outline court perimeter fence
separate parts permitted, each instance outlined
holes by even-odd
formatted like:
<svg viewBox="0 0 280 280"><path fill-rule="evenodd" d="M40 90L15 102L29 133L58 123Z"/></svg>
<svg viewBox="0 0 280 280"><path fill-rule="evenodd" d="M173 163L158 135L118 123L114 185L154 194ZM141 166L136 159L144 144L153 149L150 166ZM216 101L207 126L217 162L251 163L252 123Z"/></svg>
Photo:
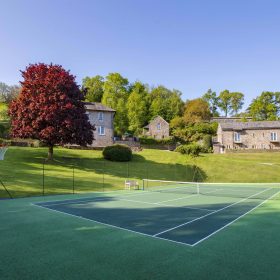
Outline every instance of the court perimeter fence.
<svg viewBox="0 0 280 280"><path fill-rule="evenodd" d="M73 194L87 192L101 192L119 190L124 189L125 180L137 180L141 189L143 179L173 180L190 181L204 181L207 175L196 165L173 164L146 162L113 162L100 159L66 159L50 161L41 160L40 164L30 164L19 169L11 170L5 170L5 168L1 170L0 179L5 188L0 186L0 198L35 196L59 194Z"/></svg>

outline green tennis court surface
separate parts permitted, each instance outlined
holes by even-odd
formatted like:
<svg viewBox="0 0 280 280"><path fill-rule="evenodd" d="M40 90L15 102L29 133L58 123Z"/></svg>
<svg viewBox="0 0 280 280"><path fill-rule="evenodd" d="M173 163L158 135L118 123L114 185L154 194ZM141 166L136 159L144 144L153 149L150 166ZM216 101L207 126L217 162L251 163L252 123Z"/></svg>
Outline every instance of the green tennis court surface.
<svg viewBox="0 0 280 280"><path fill-rule="evenodd" d="M74 218L80 218L89 220L122 230L130 231L136 234L146 235L152 238L162 239L191 246L194 246L207 239L258 207L268 200L276 197L279 192L279 186L273 184L237 185L215 184L198 184L192 183L161 181L162 182L150 180L145 182L143 191L139 190L121 193L121 192L110 193L102 196L86 198L39 202L33 205L45 208L46 211L51 210L55 211L50 215L58 215L57 211L63 213L70 215Z"/></svg>

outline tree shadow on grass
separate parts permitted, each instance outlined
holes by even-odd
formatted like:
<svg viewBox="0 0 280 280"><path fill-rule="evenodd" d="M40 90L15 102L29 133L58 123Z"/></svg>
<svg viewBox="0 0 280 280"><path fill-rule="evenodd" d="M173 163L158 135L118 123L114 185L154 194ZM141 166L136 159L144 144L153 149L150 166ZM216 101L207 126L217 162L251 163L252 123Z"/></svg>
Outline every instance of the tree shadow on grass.
<svg viewBox="0 0 280 280"><path fill-rule="evenodd" d="M14 197L35 195L69 193L80 192L113 190L124 189L124 180L129 179L138 180L141 186L141 179L148 179L180 181L203 181L207 178L207 174L200 168L195 165L187 165L175 163L159 163L145 158L139 154L135 154L132 162L113 162L105 160L101 158L81 157L79 158L75 152L67 151L67 157L64 152L56 153L53 161L45 162L45 150L35 148L28 152L24 149L13 149L13 156L7 156L4 162L0 166L0 178ZM0 192L0 197L5 196L4 192Z"/></svg>

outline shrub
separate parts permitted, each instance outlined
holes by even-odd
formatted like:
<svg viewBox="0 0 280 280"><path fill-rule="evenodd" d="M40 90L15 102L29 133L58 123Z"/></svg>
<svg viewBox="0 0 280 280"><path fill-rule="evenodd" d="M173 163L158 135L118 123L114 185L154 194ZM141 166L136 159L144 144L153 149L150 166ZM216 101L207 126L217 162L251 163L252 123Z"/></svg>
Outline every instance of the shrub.
<svg viewBox="0 0 280 280"><path fill-rule="evenodd" d="M203 138L202 145L204 149L204 150L209 151L212 149L212 136L208 134L209 135L205 135Z"/></svg>
<svg viewBox="0 0 280 280"><path fill-rule="evenodd" d="M193 144L183 145L181 145L177 147L175 151L178 152L180 152L182 154L187 154L192 156L195 157L199 156L199 152L200 153L202 149L200 145L195 143L191 143Z"/></svg>
<svg viewBox="0 0 280 280"><path fill-rule="evenodd" d="M155 144L164 145L173 144L175 143L175 139L172 137L160 139L156 139L152 137L140 137L139 139L141 144L152 145L157 145Z"/></svg>
<svg viewBox="0 0 280 280"><path fill-rule="evenodd" d="M103 151L103 157L108 160L115 161L123 162L126 161L130 161L132 158L132 152L131 148L126 145L115 144L115 145L105 147Z"/></svg>

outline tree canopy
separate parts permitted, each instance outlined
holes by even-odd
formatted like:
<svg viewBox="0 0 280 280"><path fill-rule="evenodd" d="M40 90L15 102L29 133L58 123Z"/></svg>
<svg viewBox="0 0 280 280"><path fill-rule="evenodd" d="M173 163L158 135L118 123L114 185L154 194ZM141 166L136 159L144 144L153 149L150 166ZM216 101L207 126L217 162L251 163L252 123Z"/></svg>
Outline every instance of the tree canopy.
<svg viewBox="0 0 280 280"><path fill-rule="evenodd" d="M90 77L85 77L82 84L84 89L86 90L86 95L85 97L87 102L101 102L102 100L103 95L104 91L103 89L104 85L104 79L102 76L96 75L98 76Z"/></svg>
<svg viewBox="0 0 280 280"><path fill-rule="evenodd" d="M54 144L73 144L84 145L91 144L93 140L93 132L94 128L90 123L83 103L84 95L76 83L73 75L58 65L50 65L39 63L30 65L22 72L23 82L21 82L22 88L19 97L12 102L9 109L9 113L11 117L12 133L12 137L38 139L46 144L49 148L49 159L52 159Z"/></svg>
<svg viewBox="0 0 280 280"><path fill-rule="evenodd" d="M253 119L258 121L265 120L276 120L279 118L280 106L280 102L279 97L280 93L278 92L275 93L266 91L267 92L262 92L261 95L254 99L253 100L249 106L247 110L248 115L252 117Z"/></svg>
<svg viewBox="0 0 280 280"><path fill-rule="evenodd" d="M19 95L20 89L21 88L17 85L14 85L10 86L2 82L0 82L0 102L2 102L8 104Z"/></svg>
<svg viewBox="0 0 280 280"><path fill-rule="evenodd" d="M186 102L184 114L183 118L184 118L185 123L190 123L188 124L201 122L205 121L209 121L211 117L211 113L209 108L208 103L201 98L197 98L197 99L190 100Z"/></svg>

